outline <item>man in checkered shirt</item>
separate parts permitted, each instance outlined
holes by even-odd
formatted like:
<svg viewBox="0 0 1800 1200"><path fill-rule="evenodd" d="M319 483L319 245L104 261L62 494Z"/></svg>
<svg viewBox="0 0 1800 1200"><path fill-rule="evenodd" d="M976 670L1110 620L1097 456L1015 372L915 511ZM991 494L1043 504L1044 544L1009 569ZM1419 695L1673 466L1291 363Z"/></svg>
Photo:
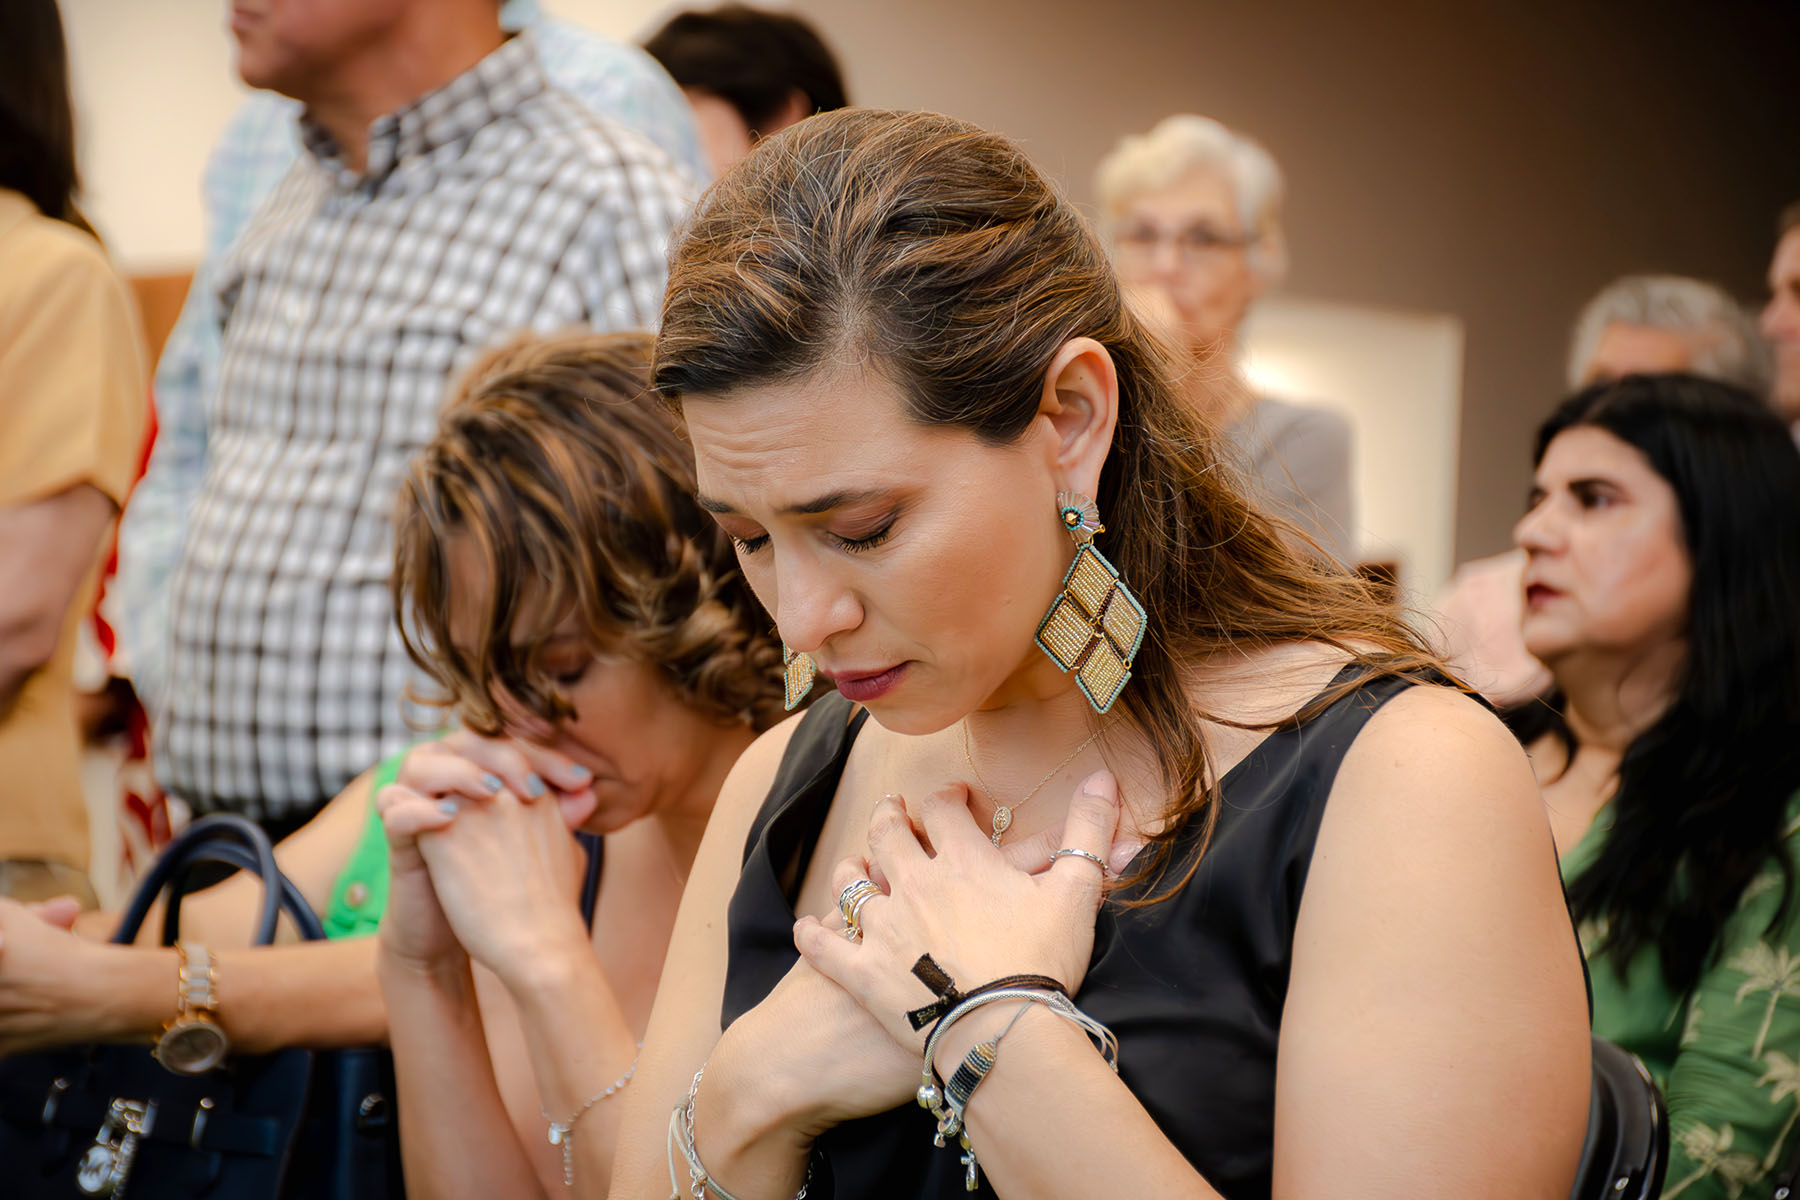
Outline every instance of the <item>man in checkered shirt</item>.
<svg viewBox="0 0 1800 1200"><path fill-rule="evenodd" d="M421 714L403 701L414 674L392 627L390 504L407 461L430 437L450 378L474 353L520 329L645 327L653 324L665 282L667 239L693 199L692 178L654 145L598 117L544 79L531 31L503 35L496 0L262 0L240 0L231 13L243 79L301 100L303 156L244 230L214 279L222 341L218 383L207 399L205 479L192 508L171 595L166 683L157 710L156 761L162 784L201 811L244 811L279 835L298 825L361 771L414 736Z"/></svg>

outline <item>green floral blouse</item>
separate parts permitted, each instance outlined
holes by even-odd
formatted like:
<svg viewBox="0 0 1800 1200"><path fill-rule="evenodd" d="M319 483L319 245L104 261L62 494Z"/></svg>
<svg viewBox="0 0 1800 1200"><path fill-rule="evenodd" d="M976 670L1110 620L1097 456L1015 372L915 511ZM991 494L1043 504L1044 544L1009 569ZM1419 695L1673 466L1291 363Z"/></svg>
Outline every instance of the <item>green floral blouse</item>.
<svg viewBox="0 0 1800 1200"><path fill-rule="evenodd" d="M1793 1150L1800 1102L1800 896L1776 929L1767 928L1781 901L1781 874L1773 862L1746 887L1737 909L1723 929L1718 949L1696 987L1686 995L1675 994L1663 980L1654 946L1633 957L1621 978L1616 962L1597 948L1604 940L1604 927L1590 921L1579 934L1590 962L1594 1004L1593 1031L1640 1057L1666 1094L1671 1120L1671 1160L1662 1196L1667 1200L1728 1200L1764 1194L1757 1188ZM1596 856L1612 821L1609 806L1561 865L1565 880L1573 880ZM1795 796L1784 835L1791 855L1800 864L1800 796Z"/></svg>

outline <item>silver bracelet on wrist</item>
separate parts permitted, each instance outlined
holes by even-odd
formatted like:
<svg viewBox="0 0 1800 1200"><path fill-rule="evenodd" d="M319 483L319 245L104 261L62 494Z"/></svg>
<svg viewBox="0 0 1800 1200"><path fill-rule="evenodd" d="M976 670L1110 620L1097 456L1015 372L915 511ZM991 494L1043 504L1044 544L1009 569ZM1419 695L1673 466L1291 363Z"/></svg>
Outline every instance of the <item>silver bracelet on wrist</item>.
<svg viewBox="0 0 1800 1200"><path fill-rule="evenodd" d="M672 1110L668 1138L668 1160L672 1190L670 1200L684 1200L683 1189L676 1162L677 1153L685 1163L687 1175L687 1196L694 1200L737 1200L739 1199L716 1182L699 1159L695 1145L694 1108L697 1092L705 1070L704 1065L696 1072L685 1099ZM809 1157L806 1177L792 1200L805 1200L812 1178L812 1164Z"/></svg>
<svg viewBox="0 0 1800 1200"><path fill-rule="evenodd" d="M929 1110L938 1122L932 1143L942 1149L955 1137L962 1152L960 1160L965 1168L965 1189L973 1193L979 1185L979 1164L964 1125L964 1106L996 1061L998 1044L1030 1003L1040 1004L1084 1030L1095 1041L1110 1069L1118 1071L1118 1040L1107 1027L1085 1014L1063 993L1031 988L1003 988L969 997L947 1012L933 1029L926 1044L917 1099L920 1106ZM960 1019L986 1004L1011 999L1026 1001L999 1036L972 1049L952 1081L940 1087L934 1059L944 1034Z"/></svg>
<svg viewBox="0 0 1800 1200"><path fill-rule="evenodd" d="M566 1121L558 1122L545 1110L540 1110L548 1125L547 1137L550 1145L561 1147L565 1186L572 1189L574 1185L573 1151L570 1135L578 1120L598 1103L615 1095L630 1083L638 1064L638 1058L635 1053L633 1059L625 1072L611 1084L591 1097L574 1112ZM643 1043L639 1041L635 1047L640 1054Z"/></svg>

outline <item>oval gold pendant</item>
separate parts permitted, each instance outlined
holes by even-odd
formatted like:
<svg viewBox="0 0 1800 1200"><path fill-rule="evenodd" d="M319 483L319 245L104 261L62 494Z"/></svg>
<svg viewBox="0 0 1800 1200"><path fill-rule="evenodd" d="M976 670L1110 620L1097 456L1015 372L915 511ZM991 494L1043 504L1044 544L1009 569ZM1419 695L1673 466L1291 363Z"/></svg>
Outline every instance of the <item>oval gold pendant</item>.
<svg viewBox="0 0 1800 1200"><path fill-rule="evenodd" d="M1003 805L996 808L993 814L991 823L993 843L998 846L1003 835L1012 824L1012 810L1008 807Z"/></svg>

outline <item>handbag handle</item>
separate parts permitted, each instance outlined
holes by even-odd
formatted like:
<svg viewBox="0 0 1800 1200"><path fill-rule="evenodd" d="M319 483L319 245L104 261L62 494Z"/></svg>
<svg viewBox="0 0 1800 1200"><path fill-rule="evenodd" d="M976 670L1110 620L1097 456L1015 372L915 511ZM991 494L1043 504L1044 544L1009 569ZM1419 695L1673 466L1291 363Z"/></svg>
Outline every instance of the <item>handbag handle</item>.
<svg viewBox="0 0 1800 1200"><path fill-rule="evenodd" d="M188 874L202 862L220 863L242 870L254 872L256 868L255 856L247 849L235 843L214 840L196 851L183 866L169 890L163 918L162 943L171 946L178 937L181 904L187 892ZM304 941L326 941L325 931L314 910L290 879L278 867L275 878L280 910L289 916Z"/></svg>
<svg viewBox="0 0 1800 1200"><path fill-rule="evenodd" d="M152 905L178 871L184 871L188 863L218 845L235 845L245 851L251 868L265 884L252 944L265 946L273 942L280 908L279 886L273 882L280 876L269 839L259 827L240 815L220 813L198 819L173 840L137 887L111 940L115 944L133 944Z"/></svg>

